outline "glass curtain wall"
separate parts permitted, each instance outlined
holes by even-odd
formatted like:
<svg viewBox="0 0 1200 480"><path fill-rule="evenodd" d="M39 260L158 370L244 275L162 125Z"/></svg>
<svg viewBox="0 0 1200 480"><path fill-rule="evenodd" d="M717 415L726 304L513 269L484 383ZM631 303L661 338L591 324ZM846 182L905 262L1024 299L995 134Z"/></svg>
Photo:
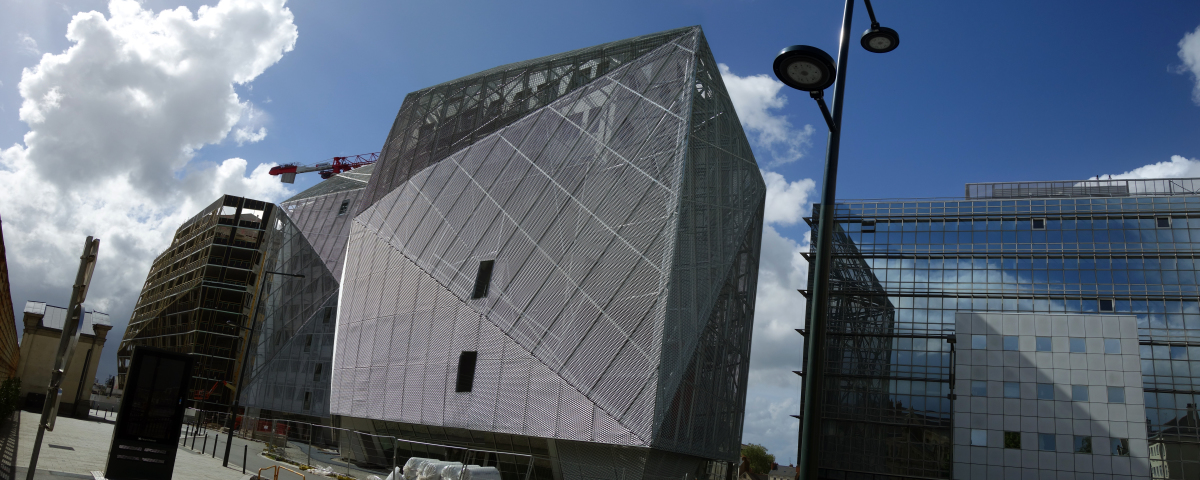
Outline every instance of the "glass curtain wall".
<svg viewBox="0 0 1200 480"><path fill-rule="evenodd" d="M1125 197L1011 198L1024 191L1045 193L1046 189L1021 185L985 190L1004 199L865 201L844 201L837 206L834 273L832 277L823 432L830 455L822 455L822 466L832 478L851 478L847 472L949 479L952 459L937 446L949 443L953 354L954 314L959 311L1101 313L1137 315L1152 465L1156 478L1200 478L1200 438L1195 407L1200 399L1200 291L1199 283L1200 195L1148 189L1131 181ZM870 373L852 379L846 370L854 364L841 345L853 341L875 354L886 353ZM1077 187L1070 195L1108 195L1112 192ZM887 396L866 409L866 391ZM850 305L874 305L875 315L863 315ZM846 281L867 271L873 279ZM868 341L884 337L886 345Z"/></svg>

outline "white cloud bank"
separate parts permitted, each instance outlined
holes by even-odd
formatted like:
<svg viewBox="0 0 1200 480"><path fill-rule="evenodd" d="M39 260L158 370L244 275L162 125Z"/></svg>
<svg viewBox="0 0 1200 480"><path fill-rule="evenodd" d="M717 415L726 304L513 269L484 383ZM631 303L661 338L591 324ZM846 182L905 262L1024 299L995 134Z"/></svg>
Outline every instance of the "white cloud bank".
<svg viewBox="0 0 1200 480"><path fill-rule="evenodd" d="M1195 82L1195 86L1193 92L1193 101L1200 106L1200 26L1195 31L1185 34L1178 44L1179 48L1178 55L1183 62L1184 71L1190 71Z"/></svg>
<svg viewBox="0 0 1200 480"><path fill-rule="evenodd" d="M1170 160L1142 166L1120 174L1109 175L1102 175L1098 178L1106 179L1110 178L1115 179L1146 179L1169 178L1200 178L1200 159L1189 159L1179 155L1173 155ZM1094 179L1099 177L1091 177Z"/></svg>
<svg viewBox="0 0 1200 480"><path fill-rule="evenodd" d="M754 145L771 153L772 161L768 163L768 167L773 168L799 160L804 155L806 147L810 145L814 128L809 124L798 130L793 127L787 117L778 113L786 104L787 98L779 94L784 84L764 74L741 77L733 73L726 64L718 64L724 83L737 112L740 120Z"/></svg>
<svg viewBox="0 0 1200 480"><path fill-rule="evenodd" d="M0 151L0 206L15 304L19 310L27 299L65 303L85 236L92 235L102 240L89 303L111 314L115 324L100 372L115 370L115 348L153 258L165 248L178 225L224 193L274 201L289 193L267 173L266 164L247 172L247 160L232 158L215 165L191 161L195 150L224 140L250 107L240 100L233 86L250 82L292 49L299 34L284 0L221 0L217 5L200 7L194 14L184 7L153 13L132 0L112 0L107 17L96 11L75 14L65 32L73 46L60 54L44 54L37 65L24 70L18 88L23 100L19 118L30 127L22 142ZM238 143L263 139L266 129L235 134Z"/></svg>
<svg viewBox="0 0 1200 480"><path fill-rule="evenodd" d="M780 173L763 169L762 173L767 188L747 400L742 442L764 445L781 464L795 463L799 422L790 416L799 412L799 378L791 371L800 369L802 337L794 330L802 326L806 301L796 290L806 286L808 265L800 253L809 249L809 236L803 231L799 241L780 234L777 228L805 227L800 222L811 206L810 196L816 194L815 181L807 178L791 182ZM766 75L737 76L726 65L719 65L722 77L743 127L756 151L770 155L769 169L795 162L803 156L814 130L810 124L796 130L780 111L787 100L780 94L783 84Z"/></svg>

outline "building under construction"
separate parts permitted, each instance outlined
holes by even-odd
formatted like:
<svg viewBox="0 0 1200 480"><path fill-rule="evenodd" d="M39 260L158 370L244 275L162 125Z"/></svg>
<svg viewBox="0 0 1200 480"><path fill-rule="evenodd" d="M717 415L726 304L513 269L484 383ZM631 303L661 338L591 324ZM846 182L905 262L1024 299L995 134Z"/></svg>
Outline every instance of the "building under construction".
<svg viewBox="0 0 1200 480"><path fill-rule="evenodd" d="M270 203L226 194L179 227L169 248L154 260L118 350L118 384L124 386L134 346L143 345L191 354L195 362L191 388L196 407L210 409L227 408L232 399L232 389L217 387L225 382L233 383L242 361L242 344L262 266L267 221L275 206Z"/></svg>

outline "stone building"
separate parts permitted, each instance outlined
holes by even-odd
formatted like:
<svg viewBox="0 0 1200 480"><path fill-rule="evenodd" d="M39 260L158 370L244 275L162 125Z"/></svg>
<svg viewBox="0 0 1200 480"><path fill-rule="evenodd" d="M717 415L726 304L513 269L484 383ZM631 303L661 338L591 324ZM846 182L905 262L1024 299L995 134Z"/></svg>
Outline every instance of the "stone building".
<svg viewBox="0 0 1200 480"><path fill-rule="evenodd" d="M23 317L24 329L20 346L20 362L16 374L22 379L21 395L25 409L35 411L42 409L67 315L67 309L35 301L28 301L25 306ZM88 415L90 394L107 335L112 326L106 313L85 310L81 333L61 388L59 414L84 418Z"/></svg>

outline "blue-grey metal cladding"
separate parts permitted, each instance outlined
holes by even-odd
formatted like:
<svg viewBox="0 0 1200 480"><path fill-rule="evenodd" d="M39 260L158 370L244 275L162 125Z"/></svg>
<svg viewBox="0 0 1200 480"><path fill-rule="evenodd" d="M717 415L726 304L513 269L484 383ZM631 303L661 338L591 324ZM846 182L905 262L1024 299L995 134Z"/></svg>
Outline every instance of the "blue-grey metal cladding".
<svg viewBox="0 0 1200 480"><path fill-rule="evenodd" d="M448 130L475 113L442 106L440 117L415 111L432 93L409 95L364 197L368 205L351 225L338 317L331 412L338 415L666 450L709 459L736 460L739 449L762 224L765 186L700 28L690 27L505 67L432 88L442 98L485 96L494 79L519 78L529 93L516 113L439 155L433 146L420 158L387 150L410 151L406 140ZM478 351L473 390L454 392L461 351ZM496 262L486 297L472 299L480 261ZM583 81L565 80L566 72L581 76L585 65L614 65L597 71Z"/></svg>

